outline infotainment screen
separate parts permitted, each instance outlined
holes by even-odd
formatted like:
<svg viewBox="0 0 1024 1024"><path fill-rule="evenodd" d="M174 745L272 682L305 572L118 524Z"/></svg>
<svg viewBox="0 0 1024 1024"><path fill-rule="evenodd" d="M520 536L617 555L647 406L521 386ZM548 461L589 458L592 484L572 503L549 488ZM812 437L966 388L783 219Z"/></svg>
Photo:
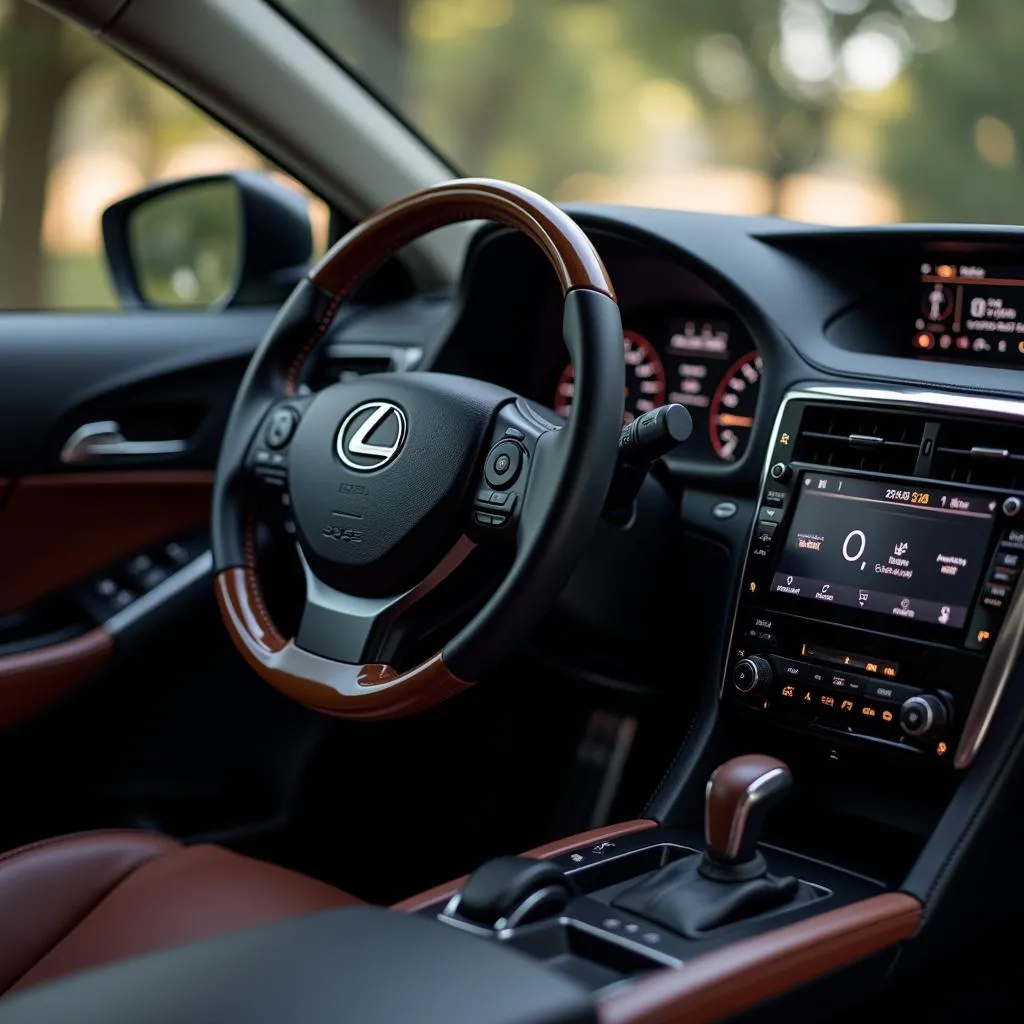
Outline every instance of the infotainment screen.
<svg viewBox="0 0 1024 1024"><path fill-rule="evenodd" d="M815 473L803 473L794 513L770 588L775 593L958 629L964 626L981 575L998 504L994 495L905 487L890 482Z"/></svg>
<svg viewBox="0 0 1024 1024"><path fill-rule="evenodd" d="M950 257L948 261L924 262L919 267L918 303L911 348L920 355L1024 368L1024 267L991 264Z"/></svg>

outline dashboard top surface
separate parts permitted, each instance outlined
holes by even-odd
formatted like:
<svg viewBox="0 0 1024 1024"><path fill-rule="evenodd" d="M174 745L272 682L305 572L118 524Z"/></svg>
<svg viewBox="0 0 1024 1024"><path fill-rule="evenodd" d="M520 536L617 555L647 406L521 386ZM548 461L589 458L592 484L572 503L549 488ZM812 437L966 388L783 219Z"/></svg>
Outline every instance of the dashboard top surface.
<svg viewBox="0 0 1024 1024"><path fill-rule="evenodd" d="M694 440L666 459L669 468L690 478L746 490L757 482L776 409L787 390L802 382L915 385L925 389L1016 397L1023 394L1024 369L1024 322L1007 268L1024 265L1024 237L1012 227L928 224L859 228L830 228L778 220L605 205L573 205L566 208L587 229L615 281L626 331L627 404L636 414L665 401L682 401L695 417ZM430 361L437 368L490 378L563 415L572 404L572 374L560 336L560 301L544 259L520 236L490 224L479 231L471 245L450 326ZM944 339L944 315L961 284L964 325ZM935 284L925 279L952 270L948 294L933 311L928 298ZM916 340L923 331L932 332L927 351ZM515 296L509 294L508 280L516 280ZM980 269L982 282L966 278Z"/></svg>

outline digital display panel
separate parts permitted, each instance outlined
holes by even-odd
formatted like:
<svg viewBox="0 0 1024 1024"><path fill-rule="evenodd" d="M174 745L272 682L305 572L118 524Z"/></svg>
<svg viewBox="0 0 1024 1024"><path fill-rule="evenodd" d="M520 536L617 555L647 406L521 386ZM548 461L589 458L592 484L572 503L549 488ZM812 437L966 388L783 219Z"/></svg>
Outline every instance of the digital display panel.
<svg viewBox="0 0 1024 1024"><path fill-rule="evenodd" d="M994 266L986 263L955 261L951 258L948 262L922 263L919 268L918 302L911 344L913 351L919 355L1024 368L1024 267Z"/></svg>
<svg viewBox="0 0 1024 1024"><path fill-rule="evenodd" d="M770 589L778 595L812 600L955 629L963 628L981 575L998 504L994 495L953 491L817 473L803 473L794 514Z"/></svg>

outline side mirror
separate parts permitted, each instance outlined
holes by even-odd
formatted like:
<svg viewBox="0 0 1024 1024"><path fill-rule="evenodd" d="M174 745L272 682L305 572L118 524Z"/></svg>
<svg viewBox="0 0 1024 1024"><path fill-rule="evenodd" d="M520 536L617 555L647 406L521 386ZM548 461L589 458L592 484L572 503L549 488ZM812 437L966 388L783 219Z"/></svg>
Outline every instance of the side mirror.
<svg viewBox="0 0 1024 1024"><path fill-rule="evenodd" d="M237 172L196 177L161 183L122 199L105 210L102 219L104 246L116 292L125 307L202 308L276 303L283 300L306 272L313 254L313 236L306 202L303 197L261 172Z"/></svg>

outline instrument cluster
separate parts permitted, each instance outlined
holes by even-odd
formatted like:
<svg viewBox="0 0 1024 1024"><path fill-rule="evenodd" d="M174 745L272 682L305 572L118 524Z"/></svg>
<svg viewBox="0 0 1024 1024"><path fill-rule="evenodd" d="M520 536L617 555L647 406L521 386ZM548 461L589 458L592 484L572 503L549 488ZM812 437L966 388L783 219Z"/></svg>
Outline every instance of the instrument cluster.
<svg viewBox="0 0 1024 1024"><path fill-rule="evenodd" d="M727 309L711 308L658 311L625 317L624 354L626 369L625 422L668 402L686 405L694 420L694 434L686 446L686 457L731 463L739 459L747 447L754 422L763 367L760 354L742 325ZM574 396L574 371L571 363L566 365L553 388L552 406L561 416L569 416Z"/></svg>

